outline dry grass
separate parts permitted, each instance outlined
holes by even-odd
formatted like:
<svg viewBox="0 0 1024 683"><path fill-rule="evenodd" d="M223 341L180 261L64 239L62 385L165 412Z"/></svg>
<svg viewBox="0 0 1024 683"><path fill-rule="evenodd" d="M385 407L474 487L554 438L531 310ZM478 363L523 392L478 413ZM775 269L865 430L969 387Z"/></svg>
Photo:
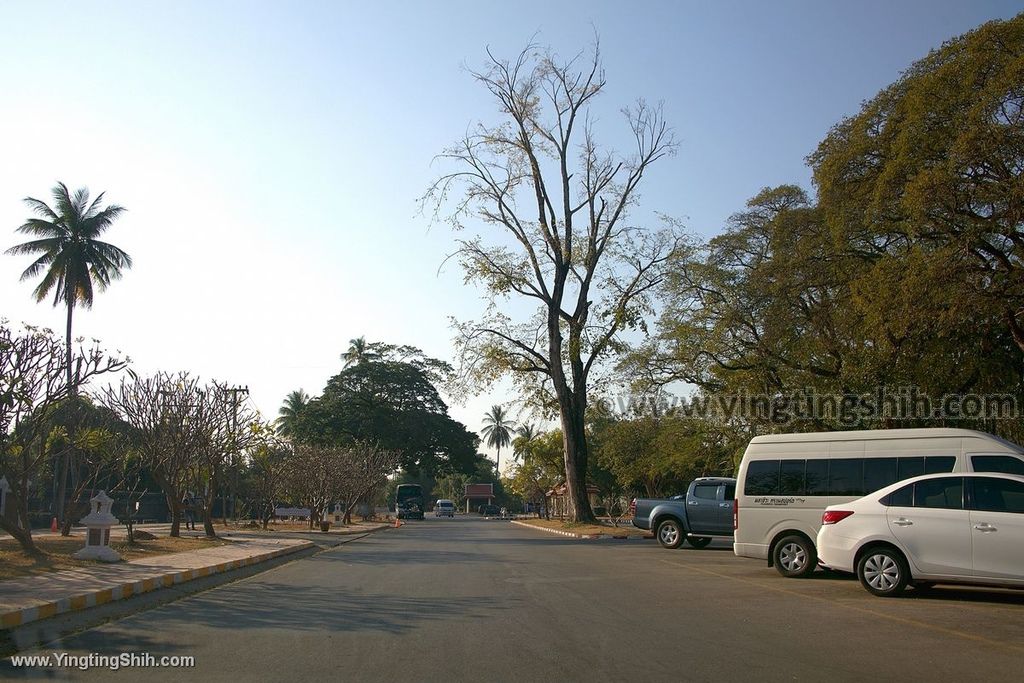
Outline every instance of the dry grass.
<svg viewBox="0 0 1024 683"><path fill-rule="evenodd" d="M317 523L311 529L308 522L270 522L267 533L286 532L320 532L320 527ZM364 521L357 521L350 525L344 525L332 522L329 530L333 533L360 533L369 528L373 528L389 522L386 520ZM252 532L263 532L262 526L247 526L243 525L236 528L241 531Z"/></svg>
<svg viewBox="0 0 1024 683"><path fill-rule="evenodd" d="M25 554L15 540L10 538L0 539L0 580L71 569L95 566L102 563L95 561L74 559L71 554L84 547L85 539L81 536L74 537L42 538L35 539L36 546L44 553L39 557L32 557ZM220 539L159 537L153 540L139 541L130 546L125 539L113 539L110 544L126 561L223 545L226 541Z"/></svg>
<svg viewBox="0 0 1024 683"><path fill-rule="evenodd" d="M640 537L649 536L650 532L639 529L627 523L616 528L609 523L605 524L580 524L554 519L549 520L543 519L520 519L519 521L535 526L580 534L589 535L599 534L609 536L621 536Z"/></svg>

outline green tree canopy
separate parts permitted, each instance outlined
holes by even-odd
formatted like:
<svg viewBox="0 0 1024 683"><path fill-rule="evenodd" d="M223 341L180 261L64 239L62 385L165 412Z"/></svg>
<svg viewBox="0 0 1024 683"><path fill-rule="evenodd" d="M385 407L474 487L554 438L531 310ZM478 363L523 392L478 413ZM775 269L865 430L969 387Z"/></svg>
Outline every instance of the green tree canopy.
<svg viewBox="0 0 1024 683"><path fill-rule="evenodd" d="M292 434L297 441L327 445L344 445L359 441L379 444L383 449L400 451L402 468L412 472L471 471L476 453L477 437L448 415L448 409L433 383L428 369L407 361L377 360L352 364L330 379L322 395L311 400L300 413Z"/></svg>

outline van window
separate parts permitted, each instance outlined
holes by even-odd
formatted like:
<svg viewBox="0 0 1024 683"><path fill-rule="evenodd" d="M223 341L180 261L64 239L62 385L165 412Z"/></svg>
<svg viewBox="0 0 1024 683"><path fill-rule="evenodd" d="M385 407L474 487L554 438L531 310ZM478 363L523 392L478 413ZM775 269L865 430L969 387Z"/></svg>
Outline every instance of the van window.
<svg viewBox="0 0 1024 683"><path fill-rule="evenodd" d="M829 470L829 495L836 496L864 496L863 483L863 457L854 459L831 459Z"/></svg>
<svg viewBox="0 0 1024 683"><path fill-rule="evenodd" d="M1012 456L1000 455L975 455L971 457L972 469L976 472L992 472L1009 474L1024 475L1024 460Z"/></svg>
<svg viewBox="0 0 1024 683"><path fill-rule="evenodd" d="M804 477L806 460L782 460L780 470L780 495L804 495L805 487Z"/></svg>
<svg viewBox="0 0 1024 683"><path fill-rule="evenodd" d="M806 495L817 495L822 496L828 494L828 484L829 460L822 458L810 459L806 461L805 474L805 487Z"/></svg>
<svg viewBox="0 0 1024 683"><path fill-rule="evenodd" d="M898 465L898 458L864 458L864 474L863 489L867 492L873 492L899 481L897 477Z"/></svg>
<svg viewBox="0 0 1024 683"><path fill-rule="evenodd" d="M914 502L914 507L952 509L963 509L963 477L947 477L922 481L915 483Z"/></svg>
<svg viewBox="0 0 1024 683"><path fill-rule="evenodd" d="M896 481L900 481L923 475L925 472L924 456L920 457L900 457L898 460L898 477Z"/></svg>
<svg viewBox="0 0 1024 683"><path fill-rule="evenodd" d="M1024 483L1006 479L982 477L971 478L973 485L973 509L980 511L1024 514Z"/></svg>
<svg viewBox="0 0 1024 683"><path fill-rule="evenodd" d="M752 461L748 465L744 487L744 495L777 495L779 487L780 460L775 460Z"/></svg>
<svg viewBox="0 0 1024 683"><path fill-rule="evenodd" d="M929 456L925 458L925 474L932 474L952 472L955 466L956 460L956 456Z"/></svg>

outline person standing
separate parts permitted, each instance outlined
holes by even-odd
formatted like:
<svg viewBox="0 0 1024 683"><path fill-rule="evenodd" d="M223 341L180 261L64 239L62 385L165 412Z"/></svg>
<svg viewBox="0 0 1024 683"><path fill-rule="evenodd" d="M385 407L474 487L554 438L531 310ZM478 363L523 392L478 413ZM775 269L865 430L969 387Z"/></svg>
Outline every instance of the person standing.
<svg viewBox="0 0 1024 683"><path fill-rule="evenodd" d="M190 492L186 492L183 500L183 504L186 521L186 530L195 530L195 523L194 519L195 513L195 496Z"/></svg>

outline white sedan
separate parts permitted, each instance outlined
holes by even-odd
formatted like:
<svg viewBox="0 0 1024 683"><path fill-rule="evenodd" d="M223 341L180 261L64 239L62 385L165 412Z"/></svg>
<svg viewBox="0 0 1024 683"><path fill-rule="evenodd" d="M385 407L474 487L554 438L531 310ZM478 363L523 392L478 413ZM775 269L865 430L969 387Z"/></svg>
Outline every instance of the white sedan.
<svg viewBox="0 0 1024 683"><path fill-rule="evenodd" d="M854 501L826 508L817 538L817 547L820 564L835 570L856 573L865 589L878 596L896 596L909 584L925 587L937 583L960 583L1024 587L1024 477L1005 474L962 473L919 476L894 484Z"/></svg>

